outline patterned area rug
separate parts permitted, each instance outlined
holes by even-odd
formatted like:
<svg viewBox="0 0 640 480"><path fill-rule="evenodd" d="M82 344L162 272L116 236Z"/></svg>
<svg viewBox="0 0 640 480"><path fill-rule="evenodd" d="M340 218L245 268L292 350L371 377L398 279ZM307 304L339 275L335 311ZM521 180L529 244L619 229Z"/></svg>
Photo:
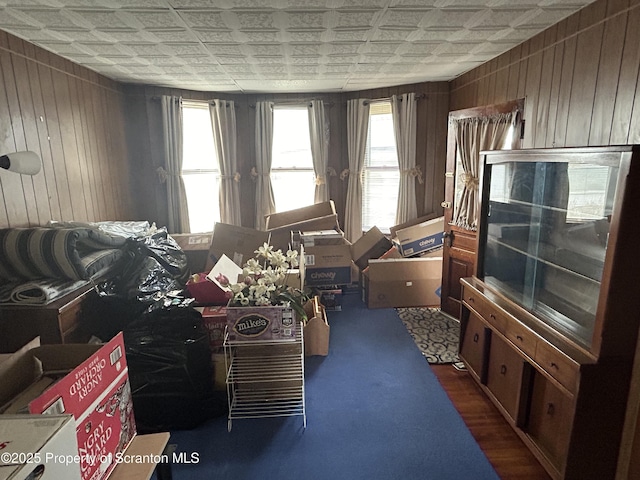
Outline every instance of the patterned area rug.
<svg viewBox="0 0 640 480"><path fill-rule="evenodd" d="M458 320L442 312L436 308L413 307L411 308L397 308L397 313L417 345L429 363L453 363L459 361L457 354L458 350L460 326Z"/></svg>

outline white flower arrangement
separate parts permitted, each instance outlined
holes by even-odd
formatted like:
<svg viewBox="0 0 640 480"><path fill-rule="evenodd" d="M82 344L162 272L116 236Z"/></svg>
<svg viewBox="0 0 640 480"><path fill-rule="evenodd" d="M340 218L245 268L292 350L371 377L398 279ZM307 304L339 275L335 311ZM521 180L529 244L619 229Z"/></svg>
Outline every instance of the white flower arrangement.
<svg viewBox="0 0 640 480"><path fill-rule="evenodd" d="M231 289L233 296L228 306L240 307L281 305L293 308L304 319L305 315L303 305L307 298L303 292L287 285L286 280L289 270L299 266L298 252L294 250L289 250L285 253L280 250L275 250L271 245L264 243L256 252L256 257L248 260L243 267L241 276L245 279L240 282L231 284L226 277L216 278L220 283L227 286Z"/></svg>

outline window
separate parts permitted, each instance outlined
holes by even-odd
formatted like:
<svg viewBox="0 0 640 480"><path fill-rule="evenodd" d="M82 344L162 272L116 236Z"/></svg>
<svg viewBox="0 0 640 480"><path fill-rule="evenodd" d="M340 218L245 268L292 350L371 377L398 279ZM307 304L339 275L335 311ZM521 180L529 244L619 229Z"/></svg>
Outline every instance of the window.
<svg viewBox="0 0 640 480"><path fill-rule="evenodd" d="M315 178L313 167L309 129L308 112L306 106L285 108L276 106L274 110L274 124L272 154L272 166L270 176L275 199L276 212L281 212L314 204Z"/></svg>
<svg viewBox="0 0 640 480"><path fill-rule="evenodd" d="M369 123L363 175L363 198L362 225L364 232L376 225L381 231L388 231L391 226L395 225L396 214L399 191L399 170L390 101L371 103L370 108Z"/></svg>
<svg viewBox="0 0 640 480"><path fill-rule="evenodd" d="M190 229L192 233L207 232L212 231L216 222L220 221L219 194L220 171L214 141L208 104L203 102L183 102L182 112L183 118L183 156L182 177L185 185L189 216Z"/></svg>

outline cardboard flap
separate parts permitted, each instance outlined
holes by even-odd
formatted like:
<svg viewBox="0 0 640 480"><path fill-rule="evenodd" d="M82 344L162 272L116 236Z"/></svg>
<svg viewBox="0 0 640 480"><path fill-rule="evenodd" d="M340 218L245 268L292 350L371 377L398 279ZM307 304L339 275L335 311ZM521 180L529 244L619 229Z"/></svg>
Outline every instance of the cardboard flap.
<svg viewBox="0 0 640 480"><path fill-rule="evenodd" d="M319 203L309 206L272 214L266 216L266 230L274 229L292 225L315 219L321 217L327 217L336 215L335 205L332 199L328 201ZM322 228L310 228L313 229L324 229Z"/></svg>

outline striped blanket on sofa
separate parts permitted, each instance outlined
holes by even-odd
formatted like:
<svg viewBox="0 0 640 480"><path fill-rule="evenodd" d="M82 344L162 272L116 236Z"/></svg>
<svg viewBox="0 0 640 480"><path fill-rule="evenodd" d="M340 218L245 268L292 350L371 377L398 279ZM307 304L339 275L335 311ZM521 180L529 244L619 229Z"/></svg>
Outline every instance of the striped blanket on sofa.
<svg viewBox="0 0 640 480"><path fill-rule="evenodd" d="M78 280L88 280L117 262L124 254L122 249L127 239L121 236L108 234L96 228L54 228L36 227L34 228L16 228L0 229L0 278L7 280L50 278Z"/></svg>

